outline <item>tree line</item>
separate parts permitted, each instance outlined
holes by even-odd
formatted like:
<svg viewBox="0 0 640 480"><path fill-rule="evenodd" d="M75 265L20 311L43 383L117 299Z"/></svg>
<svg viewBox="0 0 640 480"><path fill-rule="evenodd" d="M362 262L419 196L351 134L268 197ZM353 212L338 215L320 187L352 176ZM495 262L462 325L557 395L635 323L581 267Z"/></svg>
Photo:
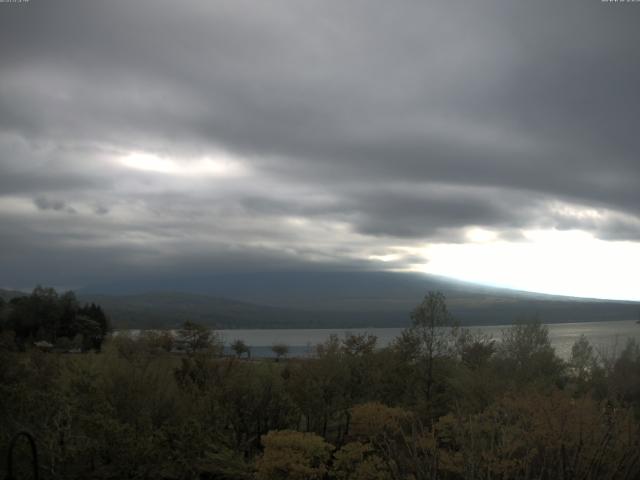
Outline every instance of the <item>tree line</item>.
<svg viewBox="0 0 640 480"><path fill-rule="evenodd" d="M84 355L52 355L33 348L22 352L0 349L0 443L4 449L13 433L26 429L34 433L41 451L41 477L55 479L296 479L383 480L464 479L632 479L640 477L640 348L633 340L617 355L599 355L584 337L574 344L569 361L560 360L551 346L546 327L538 322L521 322L504 331L499 340L459 328L449 314L443 294L432 292L412 311L412 325L390 346L379 349L375 335L335 335L316 347L314 357L251 360L240 346L236 356L223 356L216 333L194 324L185 325L177 337L187 348L179 355L166 342L177 339L162 332L147 332L136 336L120 335L108 338L99 354L92 350Z"/></svg>
<svg viewBox="0 0 640 480"><path fill-rule="evenodd" d="M0 297L0 341L7 347L14 345L22 351L37 342L41 345L65 351L73 349L84 351L91 349L100 350L104 340L111 330L110 321L101 307L93 303L80 305L73 290L59 294L55 289L37 286L30 295L19 296L6 301Z"/></svg>

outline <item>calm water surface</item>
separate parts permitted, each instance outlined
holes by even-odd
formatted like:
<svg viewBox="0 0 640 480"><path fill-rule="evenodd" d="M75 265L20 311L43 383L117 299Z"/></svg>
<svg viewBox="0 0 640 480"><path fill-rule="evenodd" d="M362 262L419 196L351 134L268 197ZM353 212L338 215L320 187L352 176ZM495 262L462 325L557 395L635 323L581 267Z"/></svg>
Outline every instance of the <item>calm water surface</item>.
<svg viewBox="0 0 640 480"><path fill-rule="evenodd" d="M243 339L251 348L253 357L272 357L271 346L277 343L283 343L289 346L291 356L300 356L311 355L315 345L324 342L332 333L341 336L345 333L351 333L358 334L367 333L378 336L378 346L385 346L398 337L403 329L399 328L369 328L365 329L275 329L219 330L227 345L237 339ZM628 338L633 338L640 341L640 325L633 320L625 321L576 323L548 324L551 342L557 353L561 357L567 359L570 355L572 345L583 333L598 352L609 354L614 354L624 348ZM469 327L472 332L481 332L490 335L499 340L503 330L511 328L507 325L495 326Z"/></svg>

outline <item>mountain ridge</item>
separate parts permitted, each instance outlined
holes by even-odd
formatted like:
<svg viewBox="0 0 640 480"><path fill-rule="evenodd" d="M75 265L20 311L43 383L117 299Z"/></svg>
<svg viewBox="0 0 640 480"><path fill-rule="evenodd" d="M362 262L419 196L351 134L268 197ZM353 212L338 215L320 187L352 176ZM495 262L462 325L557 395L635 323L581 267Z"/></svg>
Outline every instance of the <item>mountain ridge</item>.
<svg viewBox="0 0 640 480"><path fill-rule="evenodd" d="M410 324L410 313L428 291L437 290L445 293L451 313L464 325L488 325L509 324L519 319L536 317L546 323L555 323L636 319L640 310L640 302L576 298L498 288L423 274L387 272L327 272L313 273L287 272L268 273L222 274L192 279L171 279L163 284L162 279L154 278L152 282L119 285L115 288L104 288L102 293L95 286L77 290L78 299L83 303L94 302L103 306L117 328L174 328L187 319L222 328L335 328L404 327Z"/></svg>

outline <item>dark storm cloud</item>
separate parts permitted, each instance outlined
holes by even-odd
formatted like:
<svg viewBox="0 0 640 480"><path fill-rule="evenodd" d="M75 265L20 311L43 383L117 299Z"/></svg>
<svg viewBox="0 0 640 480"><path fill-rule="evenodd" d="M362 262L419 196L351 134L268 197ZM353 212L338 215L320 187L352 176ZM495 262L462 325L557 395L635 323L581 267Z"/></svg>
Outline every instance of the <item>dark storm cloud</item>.
<svg viewBox="0 0 640 480"><path fill-rule="evenodd" d="M106 259L103 273L138 259L147 268L166 262L184 269L199 265L232 267L227 258L256 268L306 264L367 268L367 258L399 246L416 247L432 241L465 242L465 229L476 226L495 230L504 238L517 239L522 228L582 228L604 239L640 240L640 137L637 126L640 101L639 5L587 1L379 2L254 2L36 1L0 5L0 220L14 231L1 237L0 249L22 252L26 262L86 264L71 257ZM119 161L132 152L145 152L175 162L177 173L131 170ZM219 177L198 173L198 160L222 153L240 163L245 173ZM397 262L420 263L406 252ZM26 241L14 243L18 231ZM76 215L51 216L65 211Z"/></svg>
<svg viewBox="0 0 640 480"><path fill-rule="evenodd" d="M381 187L374 191L367 191L357 197L357 211L361 215L353 222L362 232L375 235L437 239L443 241L457 241L455 230L461 226L478 226L491 225L498 228L506 228L510 226L523 227L530 216L524 209L528 206L528 201L511 193L501 191L499 197L494 190L480 190L468 187L464 188L439 188L435 186L427 186L422 188L409 184L401 188L391 189L387 187Z"/></svg>

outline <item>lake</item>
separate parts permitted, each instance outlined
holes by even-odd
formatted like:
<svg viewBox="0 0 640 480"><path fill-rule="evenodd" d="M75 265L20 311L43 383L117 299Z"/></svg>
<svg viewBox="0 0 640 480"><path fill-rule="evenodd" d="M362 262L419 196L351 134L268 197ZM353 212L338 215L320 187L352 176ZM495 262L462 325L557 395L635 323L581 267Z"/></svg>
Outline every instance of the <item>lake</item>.
<svg viewBox="0 0 640 480"><path fill-rule="evenodd" d="M378 336L378 346L385 346L398 337L403 329L399 328L372 328L362 329L247 329L219 330L226 345L237 339L241 339L251 347L252 356L261 358L274 356L271 346L277 343L289 345L289 356L311 356L314 346L325 341L332 333L342 336L346 333L360 334L367 333ZM625 321L548 324L550 340L560 358L568 359L574 342L583 334L598 352L609 354L619 353L624 347L628 339L633 338L640 341L640 326L634 319ZM496 326L468 327L472 332L482 332L499 340L503 330L511 328L507 325Z"/></svg>

